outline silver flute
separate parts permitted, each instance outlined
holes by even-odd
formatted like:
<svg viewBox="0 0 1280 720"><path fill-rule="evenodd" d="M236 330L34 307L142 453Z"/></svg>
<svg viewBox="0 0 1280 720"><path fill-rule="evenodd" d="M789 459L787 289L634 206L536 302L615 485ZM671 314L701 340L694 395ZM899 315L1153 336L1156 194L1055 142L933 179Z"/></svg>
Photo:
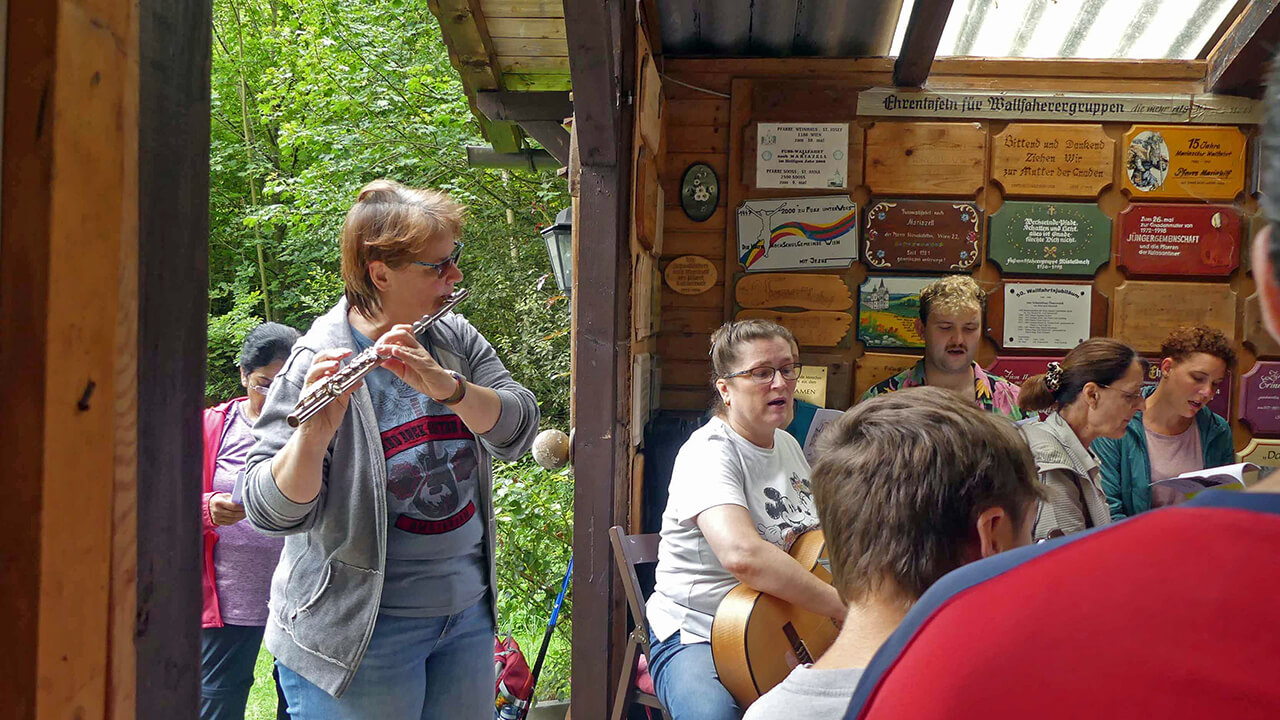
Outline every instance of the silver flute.
<svg viewBox="0 0 1280 720"><path fill-rule="evenodd" d="M308 420L333 401L355 385L358 381L385 361L378 353L376 348L370 347L358 354L342 369L321 381L299 400L292 413L287 416L288 425L295 428ZM421 334L469 296L468 289L458 288L450 295L439 310L423 317L412 325L413 335Z"/></svg>

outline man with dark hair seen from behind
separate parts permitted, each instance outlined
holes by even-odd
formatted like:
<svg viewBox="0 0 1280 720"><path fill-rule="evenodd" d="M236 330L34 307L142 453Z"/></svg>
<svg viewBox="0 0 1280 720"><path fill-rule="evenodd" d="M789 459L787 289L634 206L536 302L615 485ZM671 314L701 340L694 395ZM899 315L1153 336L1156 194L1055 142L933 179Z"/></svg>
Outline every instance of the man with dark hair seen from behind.
<svg viewBox="0 0 1280 720"><path fill-rule="evenodd" d="M1280 717L1280 573L1280 472L1265 478L1245 492L1207 491L1186 503L1150 512L1089 532L1025 548L966 566L939 581L916 605L866 669L845 717L902 720L980 715L986 720L1106 717L1180 719L1205 718L1259 719ZM1271 223L1253 240L1253 274L1268 331L1280 338L1280 196L1262 196ZM1280 189L1280 75L1273 72L1266 100L1268 116L1262 137L1263 188Z"/></svg>
<svg viewBox="0 0 1280 720"><path fill-rule="evenodd" d="M819 460L812 470L812 488L825 535L834 583L849 609L837 639L815 664L796 667L786 679L751 705L743 720L761 720L788 714L814 720L841 718L863 667L916 601L939 577L966 563L1029 543L1039 495L1035 465L1030 452L1014 425L983 411L954 392L921 386L877 397L859 404L828 426L819 441Z"/></svg>

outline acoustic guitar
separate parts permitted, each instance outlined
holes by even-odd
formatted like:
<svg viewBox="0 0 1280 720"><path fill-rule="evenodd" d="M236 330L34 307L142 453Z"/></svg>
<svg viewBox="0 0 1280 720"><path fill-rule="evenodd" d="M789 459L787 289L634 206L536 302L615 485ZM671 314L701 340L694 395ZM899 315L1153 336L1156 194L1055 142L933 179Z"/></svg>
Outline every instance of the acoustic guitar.
<svg viewBox="0 0 1280 720"><path fill-rule="evenodd" d="M782 681L797 664L812 662L830 646L839 631L832 619L802 609L782 600L740 584L729 592L717 608L711 631L711 647L716 670L722 683L743 708ZM829 584L833 580L824 562L826 558L825 539L821 530L815 529L802 534L792 545L789 554L815 576Z"/></svg>

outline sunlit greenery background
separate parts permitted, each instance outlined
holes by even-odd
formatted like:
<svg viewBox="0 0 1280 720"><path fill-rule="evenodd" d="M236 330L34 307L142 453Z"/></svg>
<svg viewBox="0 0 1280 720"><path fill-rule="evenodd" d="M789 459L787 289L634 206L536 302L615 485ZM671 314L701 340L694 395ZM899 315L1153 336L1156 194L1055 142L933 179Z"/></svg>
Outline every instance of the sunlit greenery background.
<svg viewBox="0 0 1280 720"><path fill-rule="evenodd" d="M512 373L539 397L544 427L568 427L568 299L557 290L538 230L569 204L563 180L553 174L509 173L467 167L464 146L483 142L426 0L216 0L214 14L210 199L210 286L208 399L214 401L242 394L234 364L240 341L248 330L266 318L304 329L341 294L337 238L342 219L362 184L379 177L446 190L469 207L462 284L474 292L461 310L493 344ZM545 471L527 460L495 467L499 536L499 607L501 627L515 635L532 663L571 551L572 478L565 472ZM567 602L538 686L539 698L567 696L571 602ZM275 699L268 657L262 656L248 718L273 718Z"/></svg>

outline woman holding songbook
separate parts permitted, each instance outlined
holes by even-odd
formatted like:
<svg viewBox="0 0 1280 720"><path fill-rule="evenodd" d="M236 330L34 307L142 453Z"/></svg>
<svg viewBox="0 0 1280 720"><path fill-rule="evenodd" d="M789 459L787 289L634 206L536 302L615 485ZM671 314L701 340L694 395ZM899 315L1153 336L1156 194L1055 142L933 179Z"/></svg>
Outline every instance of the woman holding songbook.
<svg viewBox="0 0 1280 720"><path fill-rule="evenodd" d="M1145 410L1134 416L1121 438L1099 438L1091 447L1101 461L1102 485L1108 500L1111 518L1118 519L1181 501L1182 494L1163 488L1152 489L1150 484L1190 472L1234 463L1233 437L1229 423L1207 406L1218 393L1236 357L1230 342L1219 330L1198 326L1178 328L1167 337L1161 346L1160 381L1156 387L1143 390L1146 399Z"/></svg>
<svg viewBox="0 0 1280 720"><path fill-rule="evenodd" d="M446 717L479 720L493 715L492 647L496 613L491 458L515 459L528 450L538 427L539 412L533 395L510 376L492 347L460 314L445 314L416 333L412 324L447 307L459 281L463 208L445 194L380 179L365 186L347 216L340 236L345 296L300 339L275 382L256 430L259 439L246 466L244 504L249 520L263 533L285 536L284 549L272 582L266 644L275 657L291 715L297 719ZM287 419L303 397L340 376L345 356L369 357L369 347L382 363L293 430Z"/></svg>
<svg viewBox="0 0 1280 720"><path fill-rule="evenodd" d="M1039 540L1070 534L1110 523L1110 515L1101 485L1099 461L1089 448L1096 438L1121 438L1134 414L1143 408L1145 400L1141 392L1146 369L1145 361L1131 347L1110 338L1090 338L1069 352L1062 362L1050 362L1044 374L1032 376L1023 383L1019 397L1020 408L1027 412L1049 411L1047 418L1021 427L1033 454L1046 497L1040 503L1033 536Z"/></svg>
<svg viewBox="0 0 1280 720"><path fill-rule="evenodd" d="M847 610L835 590L815 577L786 553L795 538L819 525L809 485L810 471L799 443L785 431L793 416L793 395L801 367L795 340L788 329L764 319L726 323L711 336L711 360L716 401L714 416L682 445L674 465L662 524L655 592L648 599L646 616L651 629L649 666L658 695L673 720L737 720L744 712L718 679L710 649L711 624L720 601L739 583L842 622Z"/></svg>
<svg viewBox="0 0 1280 720"><path fill-rule="evenodd" d="M249 394L206 409L203 414L204 451L201 508L203 531L203 575L201 720L243 720L266 623L269 583L283 545L281 539L263 536L244 521L244 507L234 499L234 488L254 443L253 424L258 420L273 381L300 335L295 328L268 321L257 326L245 336L238 361L241 383ZM284 707L277 680L278 711Z"/></svg>

